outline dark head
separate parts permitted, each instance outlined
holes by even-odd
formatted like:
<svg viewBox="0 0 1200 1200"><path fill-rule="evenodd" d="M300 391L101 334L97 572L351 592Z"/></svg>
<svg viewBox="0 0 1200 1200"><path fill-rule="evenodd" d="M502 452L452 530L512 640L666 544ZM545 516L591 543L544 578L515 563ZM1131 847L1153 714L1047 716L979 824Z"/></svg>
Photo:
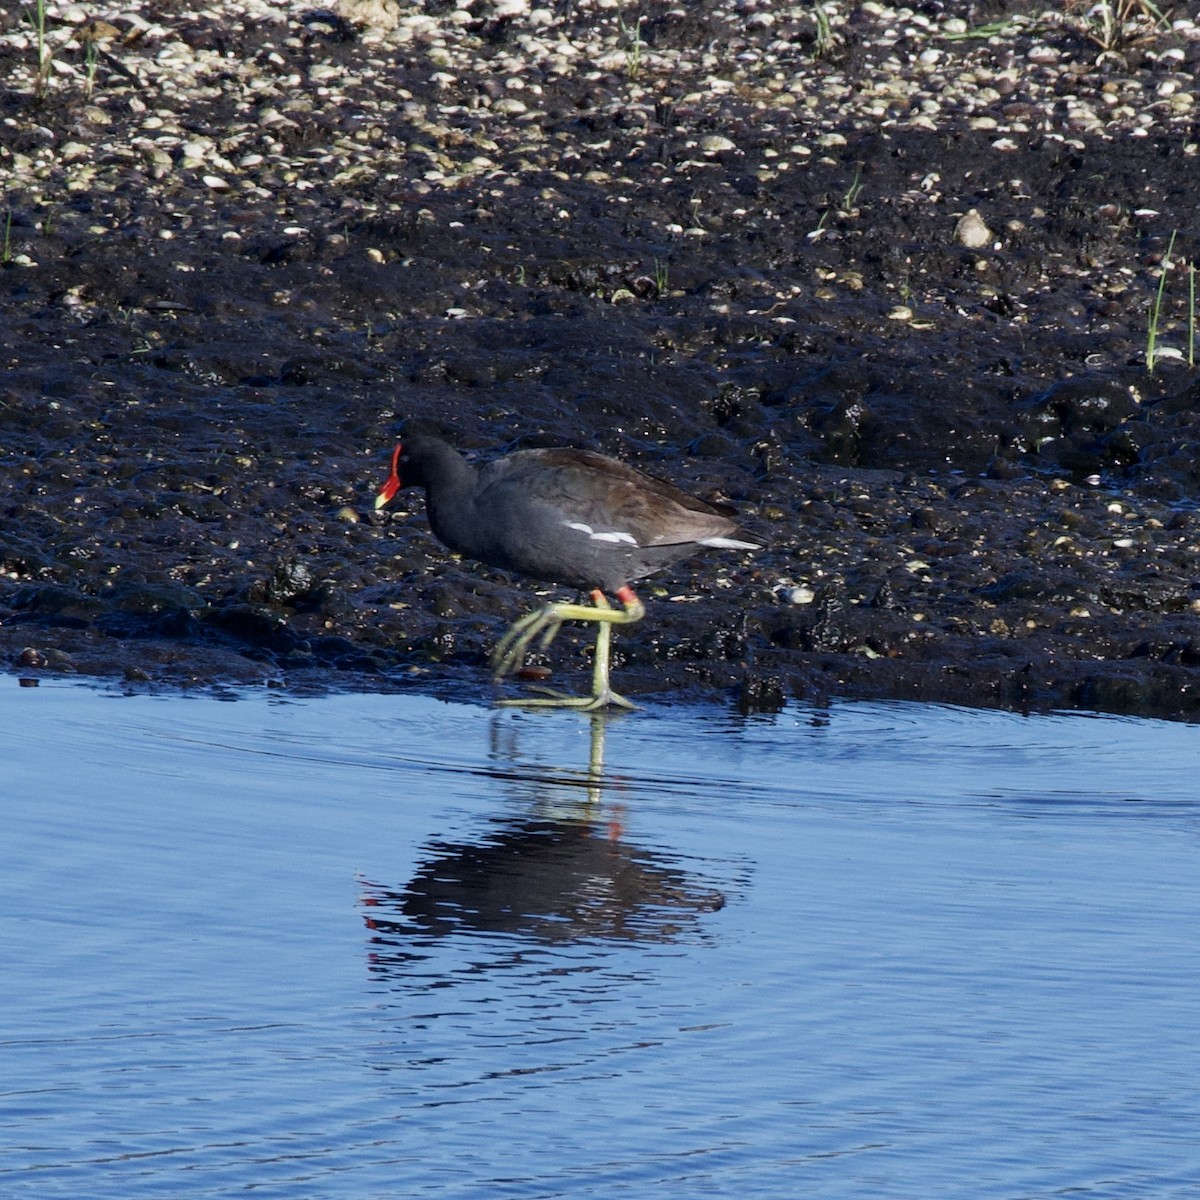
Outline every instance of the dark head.
<svg viewBox="0 0 1200 1200"><path fill-rule="evenodd" d="M377 493L375 504L377 510L388 504L403 487L429 487L431 483L450 480L458 475L466 468L466 464L459 454L443 441L433 437L419 435L406 438L396 446L392 456L390 474Z"/></svg>

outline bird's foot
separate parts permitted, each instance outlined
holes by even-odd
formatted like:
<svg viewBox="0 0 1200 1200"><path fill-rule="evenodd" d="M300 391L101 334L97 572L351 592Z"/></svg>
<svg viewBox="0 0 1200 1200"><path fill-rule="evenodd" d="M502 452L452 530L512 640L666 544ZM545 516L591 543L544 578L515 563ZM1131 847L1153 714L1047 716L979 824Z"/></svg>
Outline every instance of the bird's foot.
<svg viewBox="0 0 1200 1200"><path fill-rule="evenodd" d="M610 689L599 694L588 696L573 696L548 688L539 686L533 690L544 694L534 697L508 698L501 699L496 702L499 706L516 707L533 707L544 708L555 707L570 708L585 712L597 711L611 706L633 711L637 710L638 706L623 696Z"/></svg>
<svg viewBox="0 0 1200 1200"><path fill-rule="evenodd" d="M565 617L560 610L577 606L551 604L521 618L510 627L497 644L492 654L491 665L493 677L497 679L522 667L532 641L541 636L540 650L546 649L556 636Z"/></svg>
<svg viewBox="0 0 1200 1200"><path fill-rule="evenodd" d="M554 692L542 697L500 701L500 704L541 707L569 707L584 711L595 711L611 706L635 710L637 706L613 690L609 683L609 659L611 632L613 624L627 624L639 620L644 615L644 606L628 586L617 591L623 609L614 609L600 590L592 592L593 606L564 603L551 604L522 618L513 624L498 643L491 660L493 677L497 679L518 669L524 661L532 643L540 637L540 649L544 650L553 640L565 620L589 621L597 624L597 639L594 653L593 688L591 696L573 697Z"/></svg>

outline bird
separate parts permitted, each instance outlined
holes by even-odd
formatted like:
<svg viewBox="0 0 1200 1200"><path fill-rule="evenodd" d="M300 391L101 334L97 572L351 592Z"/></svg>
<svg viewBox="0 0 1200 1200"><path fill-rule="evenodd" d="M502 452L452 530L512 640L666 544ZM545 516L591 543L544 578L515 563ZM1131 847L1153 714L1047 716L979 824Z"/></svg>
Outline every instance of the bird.
<svg viewBox="0 0 1200 1200"><path fill-rule="evenodd" d="M500 702L524 705L565 706L587 711L638 707L611 688L609 659L612 626L636 623L646 612L631 584L703 549L755 551L766 545L762 539L739 528L725 507L717 507L611 457L578 448L547 448L519 450L476 467L440 437L420 435L403 438L392 453L390 474L376 495L375 510L385 507L404 486L424 488L429 524L438 541L461 556L526 577L590 593L591 604L553 602L518 619L500 639L490 660L495 679L519 669L535 639L541 637L540 650L549 646L564 621L594 622L597 628L590 696L553 695Z"/></svg>

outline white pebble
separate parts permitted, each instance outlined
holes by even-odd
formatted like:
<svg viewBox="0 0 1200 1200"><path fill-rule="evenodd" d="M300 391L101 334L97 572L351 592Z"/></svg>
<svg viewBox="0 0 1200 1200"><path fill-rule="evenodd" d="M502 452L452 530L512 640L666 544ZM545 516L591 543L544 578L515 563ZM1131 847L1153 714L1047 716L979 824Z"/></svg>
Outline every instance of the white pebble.
<svg viewBox="0 0 1200 1200"><path fill-rule="evenodd" d="M970 209L960 218L955 227L954 236L956 241L965 247L978 249L988 245L993 241L994 235L976 209Z"/></svg>

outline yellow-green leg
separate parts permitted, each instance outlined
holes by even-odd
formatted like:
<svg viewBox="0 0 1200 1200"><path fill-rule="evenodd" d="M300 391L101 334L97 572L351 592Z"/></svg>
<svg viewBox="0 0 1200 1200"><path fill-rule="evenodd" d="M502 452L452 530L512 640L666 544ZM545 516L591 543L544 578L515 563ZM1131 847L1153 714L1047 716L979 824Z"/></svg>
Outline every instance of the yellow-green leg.
<svg viewBox="0 0 1200 1200"><path fill-rule="evenodd" d="M519 668L534 640L541 637L539 649L545 649L555 637L564 620L592 621L597 623L592 692L590 696L574 697L553 693L544 697L500 701L500 704L548 707L573 707L587 712L611 705L632 709L637 707L612 689L610 683L610 650L612 625L630 624L644 617L644 606L630 587L623 587L616 593L623 607L615 610L600 590L592 592L593 606L563 603L552 604L522 618L511 626L497 645L492 658L493 676L499 678Z"/></svg>

